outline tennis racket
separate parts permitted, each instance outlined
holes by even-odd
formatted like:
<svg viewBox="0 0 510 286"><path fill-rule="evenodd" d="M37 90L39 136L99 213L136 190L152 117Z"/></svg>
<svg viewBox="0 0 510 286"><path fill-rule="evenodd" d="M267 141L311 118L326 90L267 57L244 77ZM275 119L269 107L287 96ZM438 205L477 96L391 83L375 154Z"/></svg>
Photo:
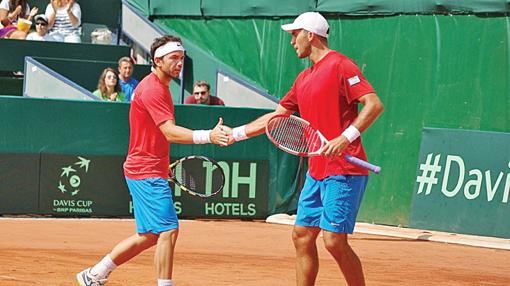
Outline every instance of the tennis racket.
<svg viewBox="0 0 510 286"><path fill-rule="evenodd" d="M328 141L324 136L307 121L301 118L291 115L276 115L270 119L266 126L266 133L271 142L284 151L294 155L305 157L316 156L321 154L322 150ZM358 158L347 154L343 154L344 158L348 161L359 166L367 169L375 173L380 173L381 167L377 166Z"/></svg>
<svg viewBox="0 0 510 286"><path fill-rule="evenodd" d="M191 195L206 198L212 197L222 191L225 183L225 175L223 170L217 162L209 158L202 156L187 156L176 161L169 165L169 182L174 183L174 187L185 191Z"/></svg>

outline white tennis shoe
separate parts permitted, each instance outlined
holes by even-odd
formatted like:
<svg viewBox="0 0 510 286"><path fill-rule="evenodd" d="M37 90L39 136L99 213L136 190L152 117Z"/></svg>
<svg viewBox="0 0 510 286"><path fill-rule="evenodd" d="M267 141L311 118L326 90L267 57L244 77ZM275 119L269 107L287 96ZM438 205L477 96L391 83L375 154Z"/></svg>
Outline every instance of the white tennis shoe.
<svg viewBox="0 0 510 286"><path fill-rule="evenodd" d="M102 286L106 284L108 278L100 279L94 275L90 272L91 268L87 268L76 275L77 280L80 286Z"/></svg>

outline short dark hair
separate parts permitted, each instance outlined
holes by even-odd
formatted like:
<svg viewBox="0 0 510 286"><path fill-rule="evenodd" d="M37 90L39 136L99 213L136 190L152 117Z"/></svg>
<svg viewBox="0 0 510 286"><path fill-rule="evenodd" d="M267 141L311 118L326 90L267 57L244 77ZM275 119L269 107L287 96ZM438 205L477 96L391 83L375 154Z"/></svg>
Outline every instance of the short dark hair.
<svg viewBox="0 0 510 286"><path fill-rule="evenodd" d="M180 37L170 35L166 35L155 39L151 46L150 53L151 58L153 67L156 67L154 62L154 58L155 52L158 48L164 45L169 42L178 42L182 44L182 41Z"/></svg>
<svg viewBox="0 0 510 286"><path fill-rule="evenodd" d="M200 81L196 81L193 86L193 90L196 87L205 86L207 87L207 91L210 91L210 85L207 81L203 80L198 80Z"/></svg>

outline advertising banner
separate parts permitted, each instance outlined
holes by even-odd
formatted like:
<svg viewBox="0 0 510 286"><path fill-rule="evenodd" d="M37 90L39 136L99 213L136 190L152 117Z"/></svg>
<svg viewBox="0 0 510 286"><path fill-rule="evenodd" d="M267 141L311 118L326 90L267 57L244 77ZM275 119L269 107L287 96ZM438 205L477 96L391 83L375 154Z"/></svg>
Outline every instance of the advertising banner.
<svg viewBox="0 0 510 286"><path fill-rule="evenodd" d="M0 214L4 213L15 214L33 213L38 207L38 192L39 176L40 154L0 153Z"/></svg>
<svg viewBox="0 0 510 286"><path fill-rule="evenodd" d="M40 181L40 212L47 214L63 216L128 216L130 197L124 177L122 166L125 156L100 156L41 154Z"/></svg>
<svg viewBox="0 0 510 286"><path fill-rule="evenodd" d="M98 156L42 154L41 159L41 171L39 204L41 213L62 216L133 216L133 206L125 180L122 167L124 156ZM192 196L172 185L174 200L174 205L180 218L231 218L262 219L268 216L268 181L269 165L267 160L228 160L218 162L225 174L225 186L222 192L211 198L204 199ZM209 170L204 166L203 170L204 178Z"/></svg>
<svg viewBox="0 0 510 286"><path fill-rule="evenodd" d="M172 186L174 193L174 205L180 218L226 218L265 219L268 215L268 180L269 166L268 161L262 160L251 161L247 160L237 160L217 161L223 169L225 176L225 185L223 191L213 197L204 199L192 196L181 190ZM204 177L208 170L204 167Z"/></svg>
<svg viewBox="0 0 510 286"><path fill-rule="evenodd" d="M410 226L416 228L420 228L470 234L493 236L510 238L510 206L508 202L510 195L510 133L504 133L446 129L424 128L413 195Z"/></svg>

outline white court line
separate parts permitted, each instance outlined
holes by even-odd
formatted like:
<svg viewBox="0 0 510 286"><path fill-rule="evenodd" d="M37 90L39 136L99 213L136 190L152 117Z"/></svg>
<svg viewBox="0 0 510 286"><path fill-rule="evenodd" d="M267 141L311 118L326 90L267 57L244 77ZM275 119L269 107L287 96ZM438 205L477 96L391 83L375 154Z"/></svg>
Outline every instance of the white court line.
<svg viewBox="0 0 510 286"><path fill-rule="evenodd" d="M419 240L457 244L479 247L510 250L510 239L461 234L407 228L363 223L358 222L355 227L354 232L377 235L412 239ZM276 223L290 225L294 225L295 216L290 216L286 214L276 214L267 218L265 222L272 223Z"/></svg>
<svg viewBox="0 0 510 286"><path fill-rule="evenodd" d="M354 232L377 235L403 238L419 240L465 245L479 247L510 250L510 239L470 235L443 232L390 226L357 222L355 227ZM56 220L79 221L135 221L131 218L76 218L26 217L0 217L0 221L3 220ZM286 214L275 214L266 219L266 223L273 223L289 225L294 225L295 216L290 216ZM196 220L180 220L183 221L192 222Z"/></svg>

